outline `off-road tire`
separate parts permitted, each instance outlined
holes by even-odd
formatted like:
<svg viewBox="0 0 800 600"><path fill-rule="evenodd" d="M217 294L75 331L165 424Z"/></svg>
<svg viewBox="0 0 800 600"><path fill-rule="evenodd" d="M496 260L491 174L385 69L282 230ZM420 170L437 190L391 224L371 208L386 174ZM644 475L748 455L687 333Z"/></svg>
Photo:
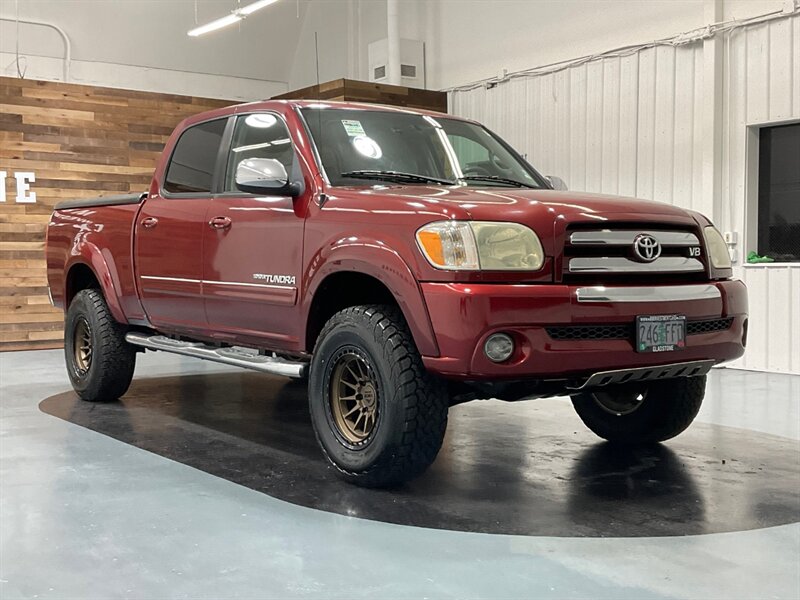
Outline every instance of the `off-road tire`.
<svg viewBox="0 0 800 600"><path fill-rule="evenodd" d="M65 355L68 374L73 387L81 399L93 402L112 401L118 399L127 391L134 373L136 353L135 348L125 341L126 327L115 321L101 292L95 289L85 289L76 294L68 309L65 322ZM79 367L75 352L76 336L81 322L88 324L89 336L91 340L92 354L90 363L87 370L83 371Z"/></svg>
<svg viewBox="0 0 800 600"><path fill-rule="evenodd" d="M444 383L426 371L402 313L395 307L383 305L352 306L333 315L321 331L312 358L309 381L309 400L311 417L317 439L326 457L345 480L364 487L382 487L396 485L416 477L433 462L442 444L447 422L448 396ZM355 444L344 438L333 414L332 381L337 358L346 352L357 353L367 364L376 381L377 405L377 419L372 433L363 443Z"/></svg>
<svg viewBox="0 0 800 600"><path fill-rule="evenodd" d="M572 396L573 406L584 424L598 436L612 442L623 444L638 444L659 442L675 437L686 429L691 424L698 413L705 393L706 376L678 378L651 382L645 385L646 394L640 405L628 414L615 414L602 406L597 400L593 391ZM617 389L622 393L632 388L621 386ZM615 392L612 388L603 388L602 392Z"/></svg>

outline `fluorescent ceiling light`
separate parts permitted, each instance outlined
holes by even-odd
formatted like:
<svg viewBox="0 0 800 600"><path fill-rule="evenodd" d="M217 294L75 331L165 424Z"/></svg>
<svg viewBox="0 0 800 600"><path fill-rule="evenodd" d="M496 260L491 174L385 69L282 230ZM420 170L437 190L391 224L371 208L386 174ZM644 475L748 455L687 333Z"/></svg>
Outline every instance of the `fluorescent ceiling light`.
<svg viewBox="0 0 800 600"><path fill-rule="evenodd" d="M277 0L259 0L255 2L241 8L236 11L243 16L247 16L260 9L277 2Z"/></svg>
<svg viewBox="0 0 800 600"><path fill-rule="evenodd" d="M188 31L188 35L194 37L213 31L217 30L242 20L242 17L234 13L228 15L196 28Z"/></svg>
<svg viewBox="0 0 800 600"><path fill-rule="evenodd" d="M230 14L193 29L187 32L188 36L196 37L212 31L214 31L240 21L258 10L278 1L276 0L259 0L244 7L234 10Z"/></svg>

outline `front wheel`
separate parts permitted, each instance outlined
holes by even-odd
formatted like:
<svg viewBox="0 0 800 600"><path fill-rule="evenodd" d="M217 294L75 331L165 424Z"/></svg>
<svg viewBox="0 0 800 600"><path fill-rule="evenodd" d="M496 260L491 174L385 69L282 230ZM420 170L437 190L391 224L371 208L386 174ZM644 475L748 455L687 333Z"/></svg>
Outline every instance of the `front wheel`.
<svg viewBox="0 0 800 600"><path fill-rule="evenodd" d="M342 477L353 483L368 487L377 487L398 484L417 476L433 462L441 446L447 422L448 400L445 385L425 370L405 321L398 309L388 306L355 306L336 313L323 328L312 358L309 382L310 413L317 438L326 456Z"/></svg>
<svg viewBox="0 0 800 600"><path fill-rule="evenodd" d="M127 391L133 377L136 353L134 347L125 341L125 327L115 321L100 291L93 289L86 289L77 293L70 304L65 321L65 355L68 373L73 387L81 399L88 401L115 401Z"/></svg>
<svg viewBox="0 0 800 600"><path fill-rule="evenodd" d="M572 396L573 406L585 425L598 436L612 442L630 444L660 442L676 436L688 428L698 413L705 393L706 380L704 376L680 378L641 383L623 384L586 392Z"/></svg>

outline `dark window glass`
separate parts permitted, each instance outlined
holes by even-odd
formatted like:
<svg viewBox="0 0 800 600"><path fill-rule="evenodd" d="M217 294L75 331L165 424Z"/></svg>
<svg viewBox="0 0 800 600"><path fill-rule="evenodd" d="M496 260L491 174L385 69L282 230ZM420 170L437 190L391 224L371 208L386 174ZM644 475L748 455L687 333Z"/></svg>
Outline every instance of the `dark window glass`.
<svg viewBox="0 0 800 600"><path fill-rule="evenodd" d="M758 254L769 256L777 261L796 262L800 261L800 124L761 128L760 133L758 228Z"/></svg>
<svg viewBox="0 0 800 600"><path fill-rule="evenodd" d="M275 159L282 163L287 173L291 173L294 156L293 145L288 131L283 121L271 113L256 113L238 117L235 127L227 166L224 191L236 191L235 178L236 168L241 161L253 158L262 158Z"/></svg>
<svg viewBox="0 0 800 600"><path fill-rule="evenodd" d="M480 125L455 119L425 116L397 111L320 108L304 108L303 113L329 180L334 185L372 185L367 179L342 176L352 171L395 171L455 182L462 176L475 178L466 181L470 186L485 187L490 186L509 187L508 183L492 182L490 178L505 178L533 187L543 187L544 183L526 163L512 152L493 135Z"/></svg>
<svg viewBox="0 0 800 600"><path fill-rule="evenodd" d="M176 193L210 193L219 147L227 119L219 119L194 126L186 130L181 136L177 143L170 162L164 184L164 188L167 192Z"/></svg>

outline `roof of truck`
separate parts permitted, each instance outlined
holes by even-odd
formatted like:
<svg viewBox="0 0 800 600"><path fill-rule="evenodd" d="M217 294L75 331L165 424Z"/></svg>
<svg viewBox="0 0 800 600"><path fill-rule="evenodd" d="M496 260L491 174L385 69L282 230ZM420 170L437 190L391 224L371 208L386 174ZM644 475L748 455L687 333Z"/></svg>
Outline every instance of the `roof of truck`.
<svg viewBox="0 0 800 600"><path fill-rule="evenodd" d="M276 105L287 105L302 108L311 107L334 108L358 110L366 110L396 112L451 118L460 118L444 113L418 108L361 102L312 99L276 99L251 102L237 105L228 108L234 108L237 113L243 108L252 109L270 108Z"/></svg>

